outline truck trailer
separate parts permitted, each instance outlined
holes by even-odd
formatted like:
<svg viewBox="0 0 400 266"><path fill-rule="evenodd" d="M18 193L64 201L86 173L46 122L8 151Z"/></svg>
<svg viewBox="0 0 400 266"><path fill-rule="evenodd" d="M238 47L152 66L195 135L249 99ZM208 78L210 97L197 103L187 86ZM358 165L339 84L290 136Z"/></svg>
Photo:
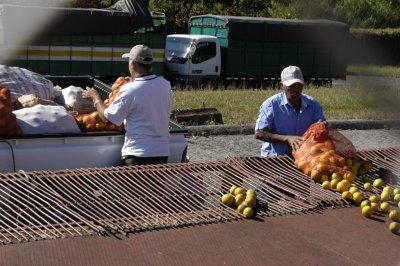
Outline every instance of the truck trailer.
<svg viewBox="0 0 400 266"><path fill-rule="evenodd" d="M0 62L6 65L24 68L42 75L61 76L71 76L88 75L112 82L119 76L129 75L126 59L120 57L136 44L145 44L152 48L154 54L153 73L160 75L164 75L164 51L166 30L165 25L165 15L159 12L139 13L132 14L122 11L105 9L83 8L65 8L30 6L0 5ZM20 17L26 17L25 21L20 21ZM27 38L19 35L28 35L34 33ZM30 27L29 33L25 30ZM39 29L31 26L36 25Z"/></svg>
<svg viewBox="0 0 400 266"><path fill-rule="evenodd" d="M207 81L229 81L244 80L261 82L279 80L281 70L288 65L297 65L302 68L305 79L309 81L322 80L345 79L347 63L346 47L349 35L349 27L344 23L328 20L297 20L214 15L193 16L190 20L187 34L166 35L165 14L155 12L151 13L150 23L145 15L138 16L121 11L102 9L91 9L32 7L0 5L0 43L2 48L0 60L4 64L26 68L43 75L90 75L105 81L114 81L117 76L129 75L126 61L120 56L136 44L145 44L152 48L154 58L153 73L164 76L172 82L199 83ZM12 33L20 31L14 27L15 22L23 13L40 15L55 11L57 19L50 20L52 26L41 31L24 44L17 43Z"/></svg>
<svg viewBox="0 0 400 266"><path fill-rule="evenodd" d="M327 20L297 20L245 17L210 15L194 16L189 21L189 35L168 35L166 41L165 56L169 79L195 83L207 80L252 80L257 81L278 80L282 69L290 65L297 65L302 69L305 79L309 81L322 80L345 79L347 66L346 53L346 45L349 35L349 27L344 23Z"/></svg>

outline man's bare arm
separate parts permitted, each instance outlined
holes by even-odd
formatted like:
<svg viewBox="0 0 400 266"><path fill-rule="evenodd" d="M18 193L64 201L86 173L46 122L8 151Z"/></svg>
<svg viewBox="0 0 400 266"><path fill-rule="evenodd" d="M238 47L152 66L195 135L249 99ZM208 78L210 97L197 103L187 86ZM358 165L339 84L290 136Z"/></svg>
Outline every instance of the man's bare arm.
<svg viewBox="0 0 400 266"><path fill-rule="evenodd" d="M270 132L266 130L256 130L255 134L255 138L260 140L269 142L274 143L287 143L294 150L298 149L302 143L304 141L302 137L297 136L285 135L275 134Z"/></svg>

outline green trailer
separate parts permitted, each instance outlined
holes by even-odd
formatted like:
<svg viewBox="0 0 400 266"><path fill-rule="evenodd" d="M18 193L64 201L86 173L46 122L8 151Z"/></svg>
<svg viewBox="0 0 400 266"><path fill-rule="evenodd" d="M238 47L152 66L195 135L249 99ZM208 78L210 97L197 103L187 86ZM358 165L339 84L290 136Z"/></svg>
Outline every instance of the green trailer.
<svg viewBox="0 0 400 266"><path fill-rule="evenodd" d="M111 80L118 76L129 75L126 59L122 59L121 55L137 44L145 44L153 49L155 61L153 71L161 76L164 72L165 21L165 14L157 12L150 13L150 22L145 14L133 16L126 12L102 9L55 8L2 5L0 9L0 31L1 53L0 59L2 64L25 68L43 75L69 76L88 75ZM14 36L13 32L18 31L17 18L24 14L36 14L29 19L36 22L43 14L54 13L53 18L46 22L46 27L39 30L28 40L22 43Z"/></svg>
<svg viewBox="0 0 400 266"><path fill-rule="evenodd" d="M302 68L305 79L309 81L320 80L345 79L347 63L346 46L349 36L349 27L344 23L327 20L295 20L264 18L209 15L191 17L189 25L189 35L207 35L216 36L219 40L221 51L221 79L242 79L269 80L279 79L281 70L288 65L296 65Z"/></svg>

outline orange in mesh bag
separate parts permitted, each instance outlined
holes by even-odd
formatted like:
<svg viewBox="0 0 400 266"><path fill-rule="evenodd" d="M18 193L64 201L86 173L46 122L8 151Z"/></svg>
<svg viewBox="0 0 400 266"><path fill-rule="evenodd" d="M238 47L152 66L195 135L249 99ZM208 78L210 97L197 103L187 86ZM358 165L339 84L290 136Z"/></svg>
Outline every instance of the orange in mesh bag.
<svg viewBox="0 0 400 266"><path fill-rule="evenodd" d="M114 125L110 122L105 123L101 120L97 111L86 114L75 114L74 117L78 125L82 131L86 131L90 132L97 131L123 131L124 129L123 124L119 126ZM109 94L109 98L104 101L104 105L109 106L114 100L121 87L125 84L131 81L130 77L120 77L112 84L112 90Z"/></svg>
<svg viewBox="0 0 400 266"><path fill-rule="evenodd" d="M12 104L12 100L10 91L7 87L0 84L0 135L18 135L22 134L22 131L20 127L17 122L17 121L15 114L11 111L13 111Z"/></svg>
<svg viewBox="0 0 400 266"><path fill-rule="evenodd" d="M346 159L337 153L343 154L354 155L355 153L355 148L351 142L344 136L337 131L336 130L327 128L326 122L322 121L318 121L310 126L307 131L303 135L304 141L300 147L300 148L292 152L295 162L296 167L308 176L314 179L314 180L323 175L329 175L333 173L337 173L342 175L350 171L349 167L346 166Z"/></svg>
<svg viewBox="0 0 400 266"><path fill-rule="evenodd" d="M121 87L122 86L127 83L131 81L131 78L129 77L118 77L116 81L114 82L112 86L112 90L109 94L109 97L104 102L105 105L108 106L113 102Z"/></svg>

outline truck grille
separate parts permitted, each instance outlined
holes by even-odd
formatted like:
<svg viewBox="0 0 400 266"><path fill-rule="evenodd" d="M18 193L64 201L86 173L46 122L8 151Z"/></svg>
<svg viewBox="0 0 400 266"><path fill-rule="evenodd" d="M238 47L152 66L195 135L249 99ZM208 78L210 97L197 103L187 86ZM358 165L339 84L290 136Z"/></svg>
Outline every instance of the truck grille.
<svg viewBox="0 0 400 266"><path fill-rule="evenodd" d="M233 209L221 204L220 199L223 194L227 193L232 185L240 185L246 189L255 188L257 195L256 218L271 216L313 212L319 212L327 207L344 207L349 205L337 192L325 190L295 168L293 160L286 156L268 158L248 157L234 157L219 161L126 167L72 169L60 171L44 171L0 174L0 242L5 244L88 235L114 235L132 233L141 231L237 220L244 218ZM397 177L400 173L399 160L400 148L358 151L358 155L373 162L375 166L368 174L371 180L384 176L385 182L395 185L399 182ZM356 183L362 186L362 177L356 177Z"/></svg>

